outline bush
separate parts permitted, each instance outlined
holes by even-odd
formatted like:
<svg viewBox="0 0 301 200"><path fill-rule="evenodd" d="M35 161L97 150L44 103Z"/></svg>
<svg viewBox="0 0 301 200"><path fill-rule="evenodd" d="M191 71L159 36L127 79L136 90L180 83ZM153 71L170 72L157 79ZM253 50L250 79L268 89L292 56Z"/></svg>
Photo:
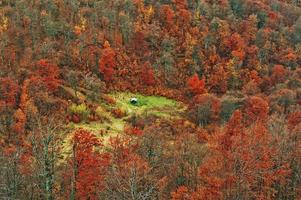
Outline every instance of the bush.
<svg viewBox="0 0 301 200"><path fill-rule="evenodd" d="M114 117L117 118L121 118L126 116L126 112L125 111L118 108L114 109L111 111Z"/></svg>
<svg viewBox="0 0 301 200"><path fill-rule="evenodd" d="M143 133L143 132L140 128L136 127L129 126L125 128L125 133L129 135L139 136L144 134Z"/></svg>
<svg viewBox="0 0 301 200"><path fill-rule="evenodd" d="M82 120L86 121L88 118L90 114L90 112L86 105L85 104L75 105L77 104L72 104L68 109L68 113L72 116L78 116L80 118L80 122Z"/></svg>
<svg viewBox="0 0 301 200"><path fill-rule="evenodd" d="M116 104L116 100L113 98L109 96L105 95L104 96L103 94L102 99L106 104L111 105L115 105Z"/></svg>

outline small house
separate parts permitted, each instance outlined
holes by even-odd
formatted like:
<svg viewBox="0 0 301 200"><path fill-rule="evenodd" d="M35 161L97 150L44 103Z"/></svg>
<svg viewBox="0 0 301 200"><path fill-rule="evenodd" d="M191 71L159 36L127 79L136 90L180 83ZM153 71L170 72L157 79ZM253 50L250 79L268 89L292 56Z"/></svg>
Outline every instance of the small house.
<svg viewBox="0 0 301 200"><path fill-rule="evenodd" d="M131 97L130 102L132 105L137 105L138 101L138 99L136 98L132 98Z"/></svg>

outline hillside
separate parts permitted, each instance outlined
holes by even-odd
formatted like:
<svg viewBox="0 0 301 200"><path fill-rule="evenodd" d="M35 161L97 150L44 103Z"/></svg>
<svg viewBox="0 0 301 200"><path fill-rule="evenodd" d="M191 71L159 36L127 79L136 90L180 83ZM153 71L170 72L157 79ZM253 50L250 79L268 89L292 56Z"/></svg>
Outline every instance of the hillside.
<svg viewBox="0 0 301 200"><path fill-rule="evenodd" d="M218 200L300 200L301 196L301 7L300 0L0 0L0 199L51 200Z"/></svg>

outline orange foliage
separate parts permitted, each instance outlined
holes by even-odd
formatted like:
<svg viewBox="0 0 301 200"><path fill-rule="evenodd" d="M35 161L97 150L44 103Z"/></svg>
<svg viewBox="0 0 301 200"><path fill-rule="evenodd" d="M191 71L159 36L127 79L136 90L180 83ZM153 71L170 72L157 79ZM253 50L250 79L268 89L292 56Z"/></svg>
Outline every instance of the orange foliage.
<svg viewBox="0 0 301 200"><path fill-rule="evenodd" d="M14 114L15 121L16 121L12 128L16 133L20 134L24 133L25 126L26 120L26 116L22 110L20 109L18 109Z"/></svg>
<svg viewBox="0 0 301 200"><path fill-rule="evenodd" d="M116 104L116 100L109 96L105 95L103 95L102 98L105 102L106 103L110 105L115 105Z"/></svg>
<svg viewBox="0 0 301 200"><path fill-rule="evenodd" d="M172 200L188 200L190 199L189 195L190 196L188 192L188 188L184 186L179 186L181 187L178 187L176 191L171 193Z"/></svg>
<svg viewBox="0 0 301 200"><path fill-rule="evenodd" d="M242 50L235 50L231 52L233 53L232 54L235 58L236 56L239 60L243 60L245 57L245 52Z"/></svg>

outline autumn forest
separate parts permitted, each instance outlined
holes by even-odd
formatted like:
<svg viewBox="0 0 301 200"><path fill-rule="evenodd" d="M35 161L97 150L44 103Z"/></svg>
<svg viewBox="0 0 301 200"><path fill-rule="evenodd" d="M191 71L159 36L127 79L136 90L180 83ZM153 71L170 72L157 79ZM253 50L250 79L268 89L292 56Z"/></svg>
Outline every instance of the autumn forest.
<svg viewBox="0 0 301 200"><path fill-rule="evenodd" d="M0 0L0 199L7 200L301 200L301 0Z"/></svg>

